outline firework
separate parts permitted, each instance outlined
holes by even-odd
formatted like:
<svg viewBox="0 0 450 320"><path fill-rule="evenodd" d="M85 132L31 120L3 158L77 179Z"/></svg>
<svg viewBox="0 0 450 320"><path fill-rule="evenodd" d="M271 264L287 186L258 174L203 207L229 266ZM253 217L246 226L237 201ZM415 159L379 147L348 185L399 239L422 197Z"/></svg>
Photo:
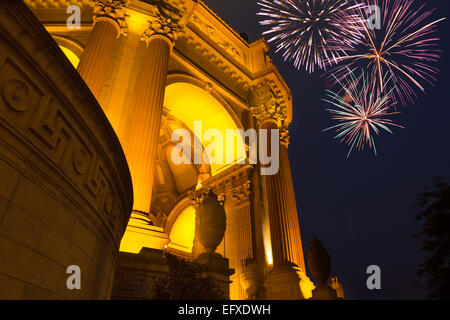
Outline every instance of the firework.
<svg viewBox="0 0 450 320"><path fill-rule="evenodd" d="M386 131L393 134L392 129L388 128L393 126L403 128L403 127L392 122L388 117L397 113L388 113L395 103L392 94L393 88L387 92L385 88L379 89L375 83L370 77L366 77L363 70L359 78L348 68L346 77L342 80L336 78L336 82L343 88L338 92L327 90L327 97L324 101L336 108L327 110L332 114L332 119L340 122L338 124L323 130L326 131L335 129L337 133L334 139L339 139L348 144L350 148L347 157L349 157L353 149L357 148L359 150L363 149L366 145L374 150L376 156L377 152L374 140L374 135L379 135L381 131ZM390 83L390 79L383 79L386 86Z"/></svg>
<svg viewBox="0 0 450 320"><path fill-rule="evenodd" d="M295 67L299 69L304 66L309 73L314 73L316 66L325 70L327 65L336 63L339 56L345 55L346 50L352 50L361 40L362 34L361 23L355 20L360 18L357 4L352 4L347 0L257 0L260 9L257 14L264 17L260 24L269 28L262 34L271 36L267 42L276 44L276 52L283 51L284 60L293 60Z"/></svg>
<svg viewBox="0 0 450 320"><path fill-rule="evenodd" d="M363 66L380 88L391 89L382 82L387 76L392 77L391 86L395 86L395 99L400 101L403 106L413 102L417 95L416 90L424 92L423 82L433 85L436 81L437 68L432 65L439 59L440 50L436 49L439 38L433 36L437 30L437 24L445 19L429 20L434 10L424 11L424 5L415 5L413 0L362 0L364 5L358 8L361 16L359 20L364 31L364 45L358 48L357 54L351 54L336 58L342 63L328 73L341 79L347 75L347 66L353 69ZM367 9L376 7L380 8L379 17L381 23L379 29L373 27L369 21L373 20L375 12Z"/></svg>

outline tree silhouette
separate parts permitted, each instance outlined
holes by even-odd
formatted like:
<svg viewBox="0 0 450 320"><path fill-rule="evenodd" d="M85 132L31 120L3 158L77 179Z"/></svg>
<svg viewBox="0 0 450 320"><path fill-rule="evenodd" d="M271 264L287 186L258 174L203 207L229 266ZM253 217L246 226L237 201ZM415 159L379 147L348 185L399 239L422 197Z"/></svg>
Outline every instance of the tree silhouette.
<svg viewBox="0 0 450 320"><path fill-rule="evenodd" d="M415 236L423 239L421 247L427 254L424 263L419 267L418 274L422 281L417 284L426 290L428 299L435 299L446 300L450 299L450 186L440 178L434 178L432 187L427 187L422 195L418 197L417 201L412 208L420 210L415 219L422 221L422 231Z"/></svg>
<svg viewBox="0 0 450 320"><path fill-rule="evenodd" d="M218 287L217 283L204 272L201 265L195 262L189 262L170 254L164 254L169 267L169 272L167 276L157 278L154 283L155 300L222 300L226 298L224 292Z"/></svg>

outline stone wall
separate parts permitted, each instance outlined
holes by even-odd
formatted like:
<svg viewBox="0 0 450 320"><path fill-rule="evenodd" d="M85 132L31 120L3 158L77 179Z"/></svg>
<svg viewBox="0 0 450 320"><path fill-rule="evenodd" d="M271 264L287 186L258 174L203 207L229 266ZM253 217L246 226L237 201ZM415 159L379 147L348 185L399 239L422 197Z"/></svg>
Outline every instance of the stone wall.
<svg viewBox="0 0 450 320"><path fill-rule="evenodd" d="M116 136L101 108L76 71L41 24L22 1L0 1L0 289L0 299L106 299L110 297L118 256L119 245L129 219L133 198L130 174L122 149ZM65 282L69 276L66 271L69 265L78 265L81 269L81 290L69 290Z"/></svg>

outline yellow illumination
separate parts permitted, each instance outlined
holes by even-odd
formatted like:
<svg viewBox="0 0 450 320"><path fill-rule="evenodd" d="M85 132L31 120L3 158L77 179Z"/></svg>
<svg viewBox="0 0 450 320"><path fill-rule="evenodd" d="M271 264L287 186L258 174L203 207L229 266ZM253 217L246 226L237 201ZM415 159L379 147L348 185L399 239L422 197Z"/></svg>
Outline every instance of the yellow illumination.
<svg viewBox="0 0 450 320"><path fill-rule="evenodd" d="M128 8L127 13L129 16L127 20L127 23L128 33L135 33L140 34L144 32L148 26L148 16L142 13L129 9Z"/></svg>
<svg viewBox="0 0 450 320"><path fill-rule="evenodd" d="M161 228L149 225L148 222L144 221L142 217L133 213L132 214L130 220L125 233L122 239L120 247L120 251L124 252L135 253L139 253L143 247L158 249L162 249L166 246L169 241L167 234L163 232L163 228Z"/></svg>
<svg viewBox="0 0 450 320"><path fill-rule="evenodd" d="M72 64L76 69L78 65L80 60L77 55L75 55L72 51L65 47L60 45L60 48Z"/></svg>
<svg viewBox="0 0 450 320"><path fill-rule="evenodd" d="M310 299L312 296L312 292L316 287L312 281L309 278L302 270L298 268L293 268L297 270L297 274L300 280L299 285L304 299Z"/></svg>
<svg viewBox="0 0 450 320"><path fill-rule="evenodd" d="M168 246L172 248L190 253L192 252L193 243L195 232L195 218L196 212L194 206L190 206L185 209L182 212L178 217L170 233L170 242Z"/></svg>
<svg viewBox="0 0 450 320"><path fill-rule="evenodd" d="M272 265L273 263L272 248L270 240L270 238L266 236L264 238L264 246L266 254L266 258L268 265Z"/></svg>
<svg viewBox="0 0 450 320"><path fill-rule="evenodd" d="M212 141L208 139L203 140L203 136L207 130L214 129L221 133L223 140L222 152L223 156L223 160L221 164L211 163L211 175L213 176L227 169L229 166L239 162L245 160L246 156L245 151L245 145L241 137L235 139L236 143L230 148L227 144L227 130L237 130L238 128L235 122L224 107L211 95L198 87L187 83L175 83L166 87L164 105L170 112L173 115L185 123L188 127L196 136L202 142L209 160L218 154L213 148L208 148ZM199 138L194 125L196 121L201 121L203 134ZM233 157L228 155L230 159L227 162L227 149L234 153Z"/></svg>

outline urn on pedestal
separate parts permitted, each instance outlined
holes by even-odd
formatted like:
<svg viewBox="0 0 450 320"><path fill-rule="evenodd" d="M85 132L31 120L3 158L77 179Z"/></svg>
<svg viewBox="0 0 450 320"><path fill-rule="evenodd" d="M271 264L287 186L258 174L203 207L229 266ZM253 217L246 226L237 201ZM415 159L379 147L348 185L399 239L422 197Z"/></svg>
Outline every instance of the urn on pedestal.
<svg viewBox="0 0 450 320"><path fill-rule="evenodd" d="M195 192L194 197L194 203L196 207L196 214L195 231L198 239L205 249L206 253L213 254L224 237L226 228L226 214L224 208L224 201L219 201L217 195L210 189L206 189Z"/></svg>
<svg viewBox="0 0 450 320"><path fill-rule="evenodd" d="M328 285L328 280L330 276L331 270L331 261L328 252L319 240L315 236L309 244L309 250L307 255L308 265L310 272L314 279L318 282L318 286L312 291L312 300L334 300L338 299L336 291Z"/></svg>

